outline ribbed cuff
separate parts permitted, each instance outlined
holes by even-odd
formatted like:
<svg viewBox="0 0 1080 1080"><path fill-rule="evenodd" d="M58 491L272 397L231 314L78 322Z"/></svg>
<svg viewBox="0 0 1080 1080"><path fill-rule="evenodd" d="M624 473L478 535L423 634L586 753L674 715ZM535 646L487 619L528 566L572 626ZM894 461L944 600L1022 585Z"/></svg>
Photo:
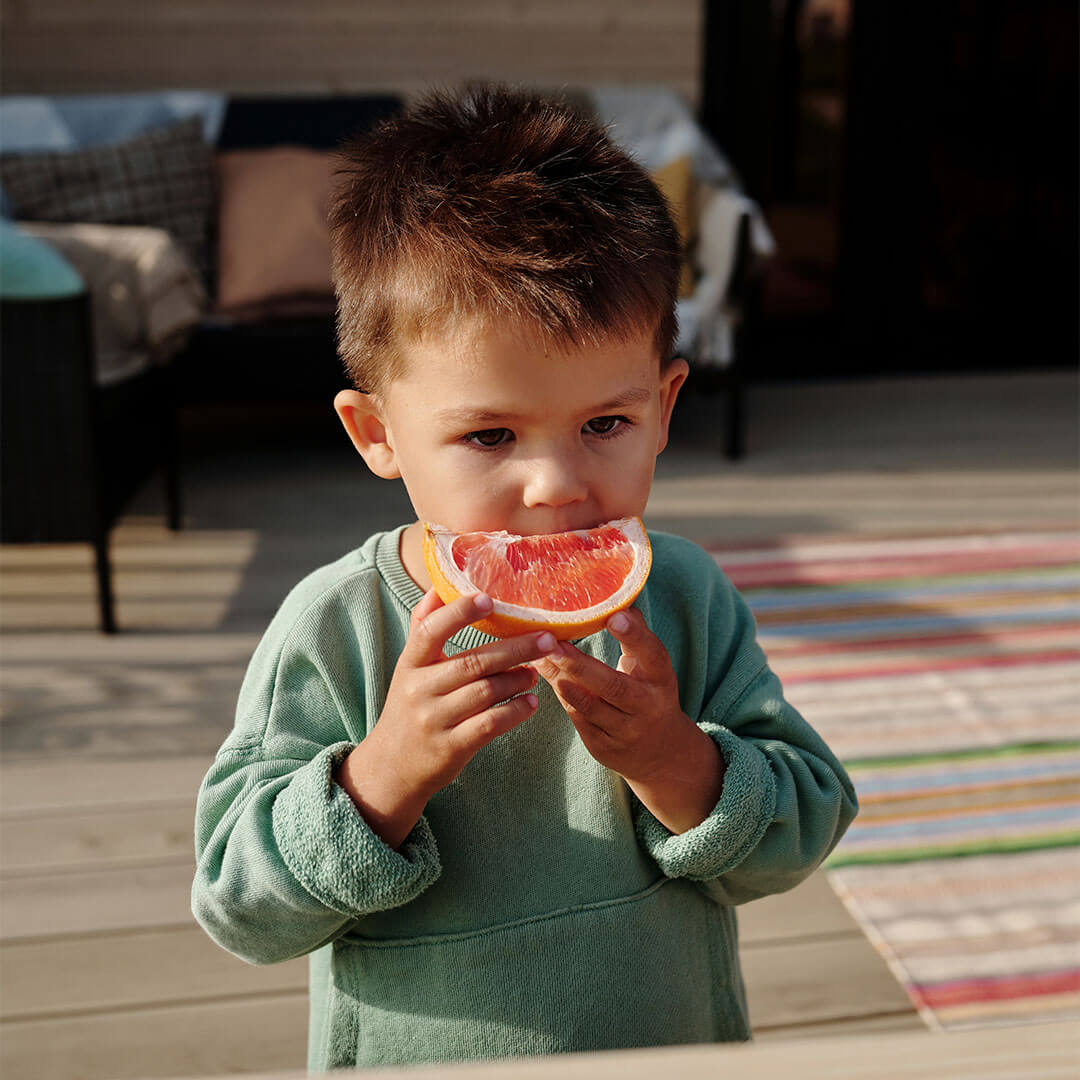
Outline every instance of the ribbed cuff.
<svg viewBox="0 0 1080 1080"><path fill-rule="evenodd" d="M344 742L330 745L299 770L275 800L272 813L273 832L284 861L301 885L325 906L354 918L402 905L417 897L438 878L441 868L435 838L423 815L397 851L391 848L371 830L345 790L333 781L333 772L355 747Z"/></svg>
<svg viewBox="0 0 1080 1080"><path fill-rule="evenodd" d="M773 818L776 800L775 782L767 759L755 745L738 737L721 725L705 721L698 724L717 745L726 764L720 800L707 818L700 824L682 834L673 834L641 803L635 827L639 840L666 876L701 881L713 879L735 868L760 842Z"/></svg>

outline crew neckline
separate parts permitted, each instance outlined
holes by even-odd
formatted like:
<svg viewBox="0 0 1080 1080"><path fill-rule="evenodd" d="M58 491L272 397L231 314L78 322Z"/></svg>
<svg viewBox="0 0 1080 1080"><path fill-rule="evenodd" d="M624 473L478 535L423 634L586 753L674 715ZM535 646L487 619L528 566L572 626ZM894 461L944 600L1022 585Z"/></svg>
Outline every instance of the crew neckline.
<svg viewBox="0 0 1080 1080"><path fill-rule="evenodd" d="M376 547L376 565L386 584L410 614L423 598L424 592L406 571L400 556L401 536L409 525L405 524L383 533ZM456 646L462 651L472 649L499 639L468 625L450 637L447 642Z"/></svg>

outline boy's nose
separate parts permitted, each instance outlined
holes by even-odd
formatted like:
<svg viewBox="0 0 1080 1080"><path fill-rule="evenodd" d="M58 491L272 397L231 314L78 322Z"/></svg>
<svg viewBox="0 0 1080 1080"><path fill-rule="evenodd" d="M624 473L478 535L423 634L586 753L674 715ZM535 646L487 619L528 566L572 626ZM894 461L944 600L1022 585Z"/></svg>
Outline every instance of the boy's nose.
<svg viewBox="0 0 1080 1080"><path fill-rule="evenodd" d="M525 505L531 508L544 506L557 507L584 501L588 494L588 488L581 474L569 460L552 456L534 460L530 464L524 487L523 498Z"/></svg>

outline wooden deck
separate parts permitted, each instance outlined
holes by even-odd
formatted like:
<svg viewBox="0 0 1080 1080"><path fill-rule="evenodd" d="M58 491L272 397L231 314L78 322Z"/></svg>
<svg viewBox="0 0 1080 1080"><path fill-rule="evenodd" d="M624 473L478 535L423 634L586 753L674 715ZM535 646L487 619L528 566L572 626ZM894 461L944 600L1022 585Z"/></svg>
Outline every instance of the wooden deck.
<svg viewBox="0 0 1080 1080"><path fill-rule="evenodd" d="M2 548L3 758L0 775L0 1070L10 1080L98 1080L303 1070L306 1037L306 959L267 968L252 968L215 947L190 917L193 800L199 781L229 726L239 680L260 632L285 592L304 572L346 551L370 531L403 521L408 508L400 489L368 477L344 441L297 451L254 431L261 449L248 450L192 423L193 455L186 475L187 528L176 536L164 530L158 491L148 488L114 536L119 621L129 631L109 639L96 634L90 553L75 546ZM813 533L926 531L1075 520L1075 385L1066 375L755 388L751 397L750 458L734 467L716 457L710 402L691 397L677 415L678 428L658 470L649 523L705 541ZM890 972L818 874L795 891L741 908L742 952L758 1042L918 1033L922 1026Z"/></svg>

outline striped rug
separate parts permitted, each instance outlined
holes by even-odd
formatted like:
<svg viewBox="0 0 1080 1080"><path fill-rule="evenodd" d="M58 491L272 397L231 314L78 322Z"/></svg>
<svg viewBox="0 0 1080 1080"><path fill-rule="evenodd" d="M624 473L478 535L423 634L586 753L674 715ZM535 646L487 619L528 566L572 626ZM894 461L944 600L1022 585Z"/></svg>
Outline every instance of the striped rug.
<svg viewBox="0 0 1080 1080"><path fill-rule="evenodd" d="M1063 527L1021 533L795 541L773 546L714 550L713 555L746 597L758 620L760 638L792 701L846 763L860 795L860 816L828 861L830 883L896 974L928 1025L940 1029L1080 1016L1080 533Z"/></svg>

